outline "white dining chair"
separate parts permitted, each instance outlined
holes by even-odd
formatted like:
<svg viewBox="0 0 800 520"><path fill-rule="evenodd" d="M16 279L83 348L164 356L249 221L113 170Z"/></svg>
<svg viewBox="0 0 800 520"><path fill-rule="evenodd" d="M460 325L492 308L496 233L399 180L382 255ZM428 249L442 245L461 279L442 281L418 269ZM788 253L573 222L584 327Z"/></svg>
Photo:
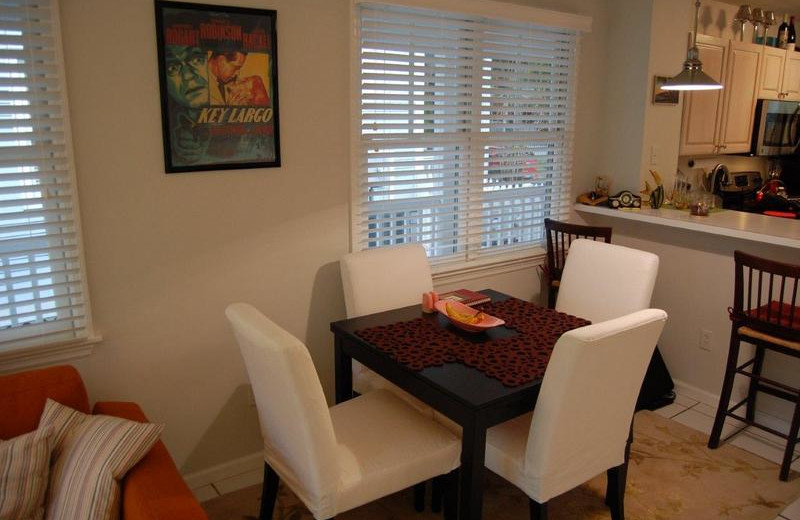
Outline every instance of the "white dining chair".
<svg viewBox="0 0 800 520"><path fill-rule="evenodd" d="M584 239L577 239L571 243L562 274L555 309L562 312L597 322L619 317L638 310L649 308L652 294L658 272L659 258L655 254L614 244Z"/></svg>
<svg viewBox="0 0 800 520"><path fill-rule="evenodd" d="M401 244L358 251L344 255L340 261L340 267L347 317L353 318L421 303L422 294L433 291L431 270L424 247L420 244ZM362 394L378 389L389 390L425 414L439 419L432 408L353 359L352 364L353 391ZM425 509L425 486L423 482L414 488L414 507L419 513ZM433 502L434 511L441 510L441 498ZM438 497L444 484L438 481L436 491Z"/></svg>
<svg viewBox="0 0 800 520"><path fill-rule="evenodd" d="M346 254L340 259L340 267L347 317L352 318L421 303L422 294L433 290L432 276L425 250L421 244L405 244L396 246L375 248ZM352 363L353 389L361 395L375 389L389 389L424 413L434 414L428 406L354 360Z"/></svg>
<svg viewBox="0 0 800 520"><path fill-rule="evenodd" d="M631 423L638 394L648 364L667 317L663 310L645 309L621 317L572 330L562 335L554 347L533 412L488 429L485 463L487 468L515 485L528 495L532 520L546 520L549 500L589 480L603 472L607 472L609 481L606 500L614 520L622 520L624 516L624 498Z"/></svg>
<svg viewBox="0 0 800 520"><path fill-rule="evenodd" d="M279 480L283 480L318 520L333 518L338 514L437 476L448 475L449 493L445 508L446 515L452 517L461 444L458 438L387 390L376 390L329 408L308 350L302 342L267 318L251 305L236 302L225 310L243 356L255 398L264 445L265 473L260 514L262 520L271 518Z"/></svg>

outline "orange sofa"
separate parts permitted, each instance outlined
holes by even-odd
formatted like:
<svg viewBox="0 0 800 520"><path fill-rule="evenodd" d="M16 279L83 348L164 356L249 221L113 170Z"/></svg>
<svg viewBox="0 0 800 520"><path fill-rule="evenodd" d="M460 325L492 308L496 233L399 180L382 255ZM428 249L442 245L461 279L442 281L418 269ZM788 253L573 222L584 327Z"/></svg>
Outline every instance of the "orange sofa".
<svg viewBox="0 0 800 520"><path fill-rule="evenodd" d="M207 520L207 516L183 480L165 446L160 440L145 457L129 471L122 482L121 518L125 520ZM77 370L69 365L0 376L0 439L8 439L36 429L47 397L85 413L89 413L89 402L85 387ZM97 402L92 413L110 415L142 422L148 421L141 409L135 403L119 402Z"/></svg>

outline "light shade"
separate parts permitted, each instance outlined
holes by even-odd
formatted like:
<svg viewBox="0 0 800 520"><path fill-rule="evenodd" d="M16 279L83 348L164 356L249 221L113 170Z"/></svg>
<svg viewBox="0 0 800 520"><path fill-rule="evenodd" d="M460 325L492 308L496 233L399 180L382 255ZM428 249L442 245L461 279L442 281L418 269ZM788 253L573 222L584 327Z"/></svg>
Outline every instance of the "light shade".
<svg viewBox="0 0 800 520"><path fill-rule="evenodd" d="M701 70L685 70L667 81L661 87L662 90L712 90L721 89L724 87Z"/></svg>
<svg viewBox="0 0 800 520"><path fill-rule="evenodd" d="M724 88L722 85L703 72L698 49L696 43L700 1L696 0L695 5L695 13L694 30L692 34L692 43L687 53L687 58L683 65L683 71L676 76L665 82L661 87L662 90L712 90Z"/></svg>

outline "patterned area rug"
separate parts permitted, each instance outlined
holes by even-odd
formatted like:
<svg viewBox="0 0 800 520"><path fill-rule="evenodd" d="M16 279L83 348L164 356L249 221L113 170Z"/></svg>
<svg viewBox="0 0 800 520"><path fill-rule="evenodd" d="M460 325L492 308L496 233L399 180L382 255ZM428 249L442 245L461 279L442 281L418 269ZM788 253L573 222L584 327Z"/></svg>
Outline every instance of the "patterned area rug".
<svg viewBox="0 0 800 520"><path fill-rule="evenodd" d="M707 435L650 412L636 414L634 439L626 493L626 518L630 520L682 520L715 519L772 520L788 505L800 496L800 475L792 473L788 483L778 481L778 465L729 444L714 450L706 449ZM603 502L606 477L602 475L574 490L552 500L549 507L550 518L556 520L610 520L610 515ZM525 519L529 518L527 497L512 485L489 473L485 490L483 519ZM383 519L392 520L433 520L443 518L430 512L416 513L413 509L410 489L337 516L341 520ZM257 518L261 486L252 486L203 503L211 520L240 520ZM288 489L282 486L273 518L283 520L309 520L313 518L307 510Z"/></svg>

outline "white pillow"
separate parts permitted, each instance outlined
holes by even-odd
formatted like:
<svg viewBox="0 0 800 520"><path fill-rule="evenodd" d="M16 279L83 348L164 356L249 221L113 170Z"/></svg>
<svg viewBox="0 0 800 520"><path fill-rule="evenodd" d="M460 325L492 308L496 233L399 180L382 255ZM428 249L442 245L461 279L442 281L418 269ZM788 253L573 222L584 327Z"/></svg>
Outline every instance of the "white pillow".
<svg viewBox="0 0 800 520"><path fill-rule="evenodd" d="M0 440L0 520L39 520L43 518L45 494L47 489L50 466L51 444L53 429L50 425L5 441Z"/></svg>
<svg viewBox="0 0 800 520"><path fill-rule="evenodd" d="M39 427L51 425L53 429L52 469L47 500L46 520L101 520L118 518L120 490L118 482L130 468L146 455L158 438L164 425L141 423L106 415L87 415L48 399L41 417Z"/></svg>

